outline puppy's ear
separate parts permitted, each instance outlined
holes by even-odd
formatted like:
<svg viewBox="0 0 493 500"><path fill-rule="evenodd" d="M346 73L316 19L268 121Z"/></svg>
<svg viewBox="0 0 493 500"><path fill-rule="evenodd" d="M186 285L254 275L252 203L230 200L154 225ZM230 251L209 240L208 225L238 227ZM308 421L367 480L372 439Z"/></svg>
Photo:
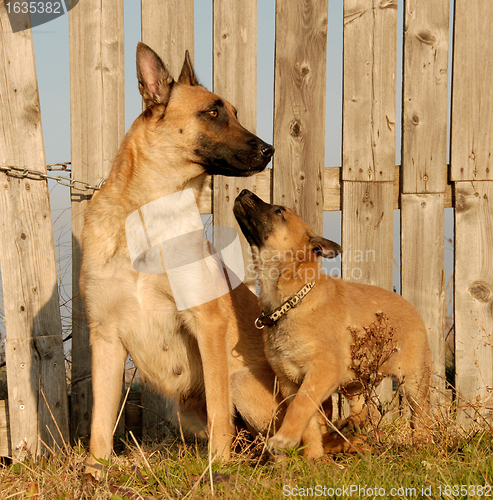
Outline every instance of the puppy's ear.
<svg viewBox="0 0 493 500"><path fill-rule="evenodd" d="M151 49L140 41L137 46L137 75L139 83L139 89L147 108L157 104L162 104L167 105L170 97L172 87L174 82L159 56Z"/></svg>
<svg viewBox="0 0 493 500"><path fill-rule="evenodd" d="M326 258L334 258L342 252L342 248L336 243L317 235L312 235L314 236L310 236L310 242L314 249L315 253L321 255Z"/></svg>
<svg viewBox="0 0 493 500"><path fill-rule="evenodd" d="M195 76L193 67L190 58L189 52L187 49L185 53L185 58L182 69L180 75L178 79L178 83L183 84L187 84L193 86L199 84Z"/></svg>

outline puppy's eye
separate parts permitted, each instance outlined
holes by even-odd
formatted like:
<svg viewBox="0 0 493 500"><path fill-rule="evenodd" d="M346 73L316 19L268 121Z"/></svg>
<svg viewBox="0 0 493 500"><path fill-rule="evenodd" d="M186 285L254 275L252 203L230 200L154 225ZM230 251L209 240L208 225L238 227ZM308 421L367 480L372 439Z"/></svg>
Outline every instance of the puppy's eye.
<svg viewBox="0 0 493 500"><path fill-rule="evenodd" d="M218 115L218 111L215 109L213 109L209 111L209 115L214 118L216 118Z"/></svg>
<svg viewBox="0 0 493 500"><path fill-rule="evenodd" d="M282 209L280 208L276 208L274 211L275 214L281 216L282 214Z"/></svg>

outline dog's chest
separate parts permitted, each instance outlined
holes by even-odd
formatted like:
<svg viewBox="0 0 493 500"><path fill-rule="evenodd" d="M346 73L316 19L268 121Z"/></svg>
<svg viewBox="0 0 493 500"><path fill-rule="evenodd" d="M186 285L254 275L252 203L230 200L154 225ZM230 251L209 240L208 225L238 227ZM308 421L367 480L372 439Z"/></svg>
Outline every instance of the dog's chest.
<svg viewBox="0 0 493 500"><path fill-rule="evenodd" d="M265 349L268 360L277 375L284 375L294 382L300 384L305 376L308 363L309 353L311 347L291 333L293 331L288 322L283 322L268 329L265 340Z"/></svg>

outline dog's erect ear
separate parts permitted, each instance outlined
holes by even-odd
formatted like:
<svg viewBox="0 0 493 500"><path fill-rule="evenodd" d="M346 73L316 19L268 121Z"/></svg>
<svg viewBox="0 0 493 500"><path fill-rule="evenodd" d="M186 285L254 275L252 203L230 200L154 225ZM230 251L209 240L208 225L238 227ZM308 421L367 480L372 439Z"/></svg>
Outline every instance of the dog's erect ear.
<svg viewBox="0 0 493 500"><path fill-rule="evenodd" d="M163 104L166 106L169 100L172 86L174 82L159 56L155 52L142 42L139 42L137 46L137 75L139 82L139 89L145 103L146 107L150 107L155 104Z"/></svg>
<svg viewBox="0 0 493 500"><path fill-rule="evenodd" d="M195 76L193 67L190 58L189 52L187 49L185 53L185 58L181 72L179 77L177 81L181 84L187 84L193 86L199 84Z"/></svg>
<svg viewBox="0 0 493 500"><path fill-rule="evenodd" d="M310 236L310 242L316 252L326 258L334 258L342 252L342 248L336 243L317 235L312 235L314 236Z"/></svg>

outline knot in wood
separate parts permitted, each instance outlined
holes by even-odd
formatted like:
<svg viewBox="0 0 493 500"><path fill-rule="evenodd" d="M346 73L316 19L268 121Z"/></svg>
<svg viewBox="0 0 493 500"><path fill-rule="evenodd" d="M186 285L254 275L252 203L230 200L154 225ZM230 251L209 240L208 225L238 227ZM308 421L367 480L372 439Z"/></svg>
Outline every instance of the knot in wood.
<svg viewBox="0 0 493 500"><path fill-rule="evenodd" d="M301 134L301 125L299 121L295 119L296 120L292 120L290 124L290 135L294 137L299 137Z"/></svg>
<svg viewBox="0 0 493 500"><path fill-rule="evenodd" d="M301 65L300 70L301 77L304 78L309 74L310 70L309 65L305 63Z"/></svg>
<svg viewBox="0 0 493 500"><path fill-rule="evenodd" d="M416 36L419 41L425 44L434 45L437 43L437 36L431 31L427 29L420 31Z"/></svg>
<svg viewBox="0 0 493 500"><path fill-rule="evenodd" d="M491 295L491 291L490 287L487 283L478 281L477 282L473 282L469 288L469 292L474 299L483 302L488 302Z"/></svg>

